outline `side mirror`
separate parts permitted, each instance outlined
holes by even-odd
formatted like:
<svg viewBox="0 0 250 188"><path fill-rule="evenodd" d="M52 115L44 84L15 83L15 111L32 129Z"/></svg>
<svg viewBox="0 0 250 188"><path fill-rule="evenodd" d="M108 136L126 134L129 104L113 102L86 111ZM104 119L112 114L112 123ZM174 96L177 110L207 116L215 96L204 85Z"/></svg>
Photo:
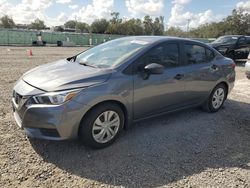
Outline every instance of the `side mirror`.
<svg viewBox="0 0 250 188"><path fill-rule="evenodd" d="M69 62L75 62L76 58L76 56L74 56L66 58Z"/></svg>
<svg viewBox="0 0 250 188"><path fill-rule="evenodd" d="M161 65L156 63L150 63L152 64L148 64L148 65L144 67L145 72L149 74L163 74L165 68L163 68L165 67Z"/></svg>

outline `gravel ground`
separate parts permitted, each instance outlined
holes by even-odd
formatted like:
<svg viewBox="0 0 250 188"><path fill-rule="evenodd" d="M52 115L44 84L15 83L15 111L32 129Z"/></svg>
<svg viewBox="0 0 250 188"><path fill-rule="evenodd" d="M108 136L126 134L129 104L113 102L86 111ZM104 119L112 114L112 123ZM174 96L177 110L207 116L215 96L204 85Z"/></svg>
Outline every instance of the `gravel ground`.
<svg viewBox="0 0 250 188"><path fill-rule="evenodd" d="M28 57L25 47L0 47L0 132L0 187L101 187L198 187L250 187L250 81L245 78L243 66L238 65L236 69L237 75L235 86L224 106L218 113L212 114L204 112L197 108L171 114L137 123L130 129L122 133L120 138L111 146L102 150L88 150L77 141L66 141L60 142L30 139L25 136L24 132L18 128L12 115L10 99L13 86L16 80L26 71L35 66L72 55L83 50L85 48L68 48L40 47L32 48L34 56Z"/></svg>

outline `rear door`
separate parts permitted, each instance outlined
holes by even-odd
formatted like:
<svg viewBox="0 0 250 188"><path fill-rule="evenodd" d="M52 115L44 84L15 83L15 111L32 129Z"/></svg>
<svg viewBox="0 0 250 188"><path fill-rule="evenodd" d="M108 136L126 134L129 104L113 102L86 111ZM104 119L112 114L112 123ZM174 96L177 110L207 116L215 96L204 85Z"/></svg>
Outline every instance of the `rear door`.
<svg viewBox="0 0 250 188"><path fill-rule="evenodd" d="M185 81L185 97L187 100L188 104L197 104L201 102L208 96L209 92L214 86L216 82L220 77L219 72L218 74L219 69L219 65L216 64L215 55L213 51L206 47L197 43L187 42L183 44L183 54L185 57L185 66L183 66L184 70L184 76L183 80Z"/></svg>

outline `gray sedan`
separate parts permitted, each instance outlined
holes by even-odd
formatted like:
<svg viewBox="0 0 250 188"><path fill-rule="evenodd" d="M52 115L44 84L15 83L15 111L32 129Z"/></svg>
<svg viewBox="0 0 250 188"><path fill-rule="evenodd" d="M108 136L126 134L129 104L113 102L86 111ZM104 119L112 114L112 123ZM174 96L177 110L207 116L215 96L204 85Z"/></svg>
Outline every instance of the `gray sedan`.
<svg viewBox="0 0 250 188"><path fill-rule="evenodd" d="M12 102L15 119L19 127L25 130L28 136L33 137L54 140L60 140L78 138L87 146L94 148L103 148L113 143L118 136L122 129L128 128L133 122L182 109L198 106L209 112L217 112L222 106L234 84L235 78L235 65L233 61L223 56L217 51L203 43L186 39L167 37L141 36L139 37L126 37L110 41L92 48L75 56L52 63L40 66L25 73L16 83L13 91Z"/></svg>

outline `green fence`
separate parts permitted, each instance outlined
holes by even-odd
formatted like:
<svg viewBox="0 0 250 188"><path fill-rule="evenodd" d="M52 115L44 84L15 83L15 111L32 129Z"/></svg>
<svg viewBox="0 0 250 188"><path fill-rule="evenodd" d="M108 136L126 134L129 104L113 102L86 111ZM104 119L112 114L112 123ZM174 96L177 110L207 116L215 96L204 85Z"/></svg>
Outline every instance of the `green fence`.
<svg viewBox="0 0 250 188"><path fill-rule="evenodd" d="M27 45L32 44L32 41L36 40L37 37L35 32L29 31L22 32L15 30L9 31L11 30L0 30L0 45L9 45L13 44L22 45Z"/></svg>
<svg viewBox="0 0 250 188"><path fill-rule="evenodd" d="M45 31L40 33L43 41L46 41L46 44L49 44L56 45L58 41L69 41L78 46L84 46L92 44L90 45L96 45L116 38L123 37L122 35L116 35L100 34L80 33L58 32L53 32ZM4 29L0 29L0 45L32 45L32 42L37 40L37 36L40 32L36 31L22 30ZM213 40L207 39L195 39L206 43L210 42Z"/></svg>
<svg viewBox="0 0 250 188"><path fill-rule="evenodd" d="M43 41L46 41L47 44L57 44L58 41L69 41L75 44L76 45L81 46L90 45L91 42L93 46L116 38L123 37L120 35L114 35L100 34L78 33L54 32L44 31L46 32L41 32L41 36ZM37 40L37 36L40 32L36 31L16 30L14 30L0 29L0 45L32 45L32 42Z"/></svg>

